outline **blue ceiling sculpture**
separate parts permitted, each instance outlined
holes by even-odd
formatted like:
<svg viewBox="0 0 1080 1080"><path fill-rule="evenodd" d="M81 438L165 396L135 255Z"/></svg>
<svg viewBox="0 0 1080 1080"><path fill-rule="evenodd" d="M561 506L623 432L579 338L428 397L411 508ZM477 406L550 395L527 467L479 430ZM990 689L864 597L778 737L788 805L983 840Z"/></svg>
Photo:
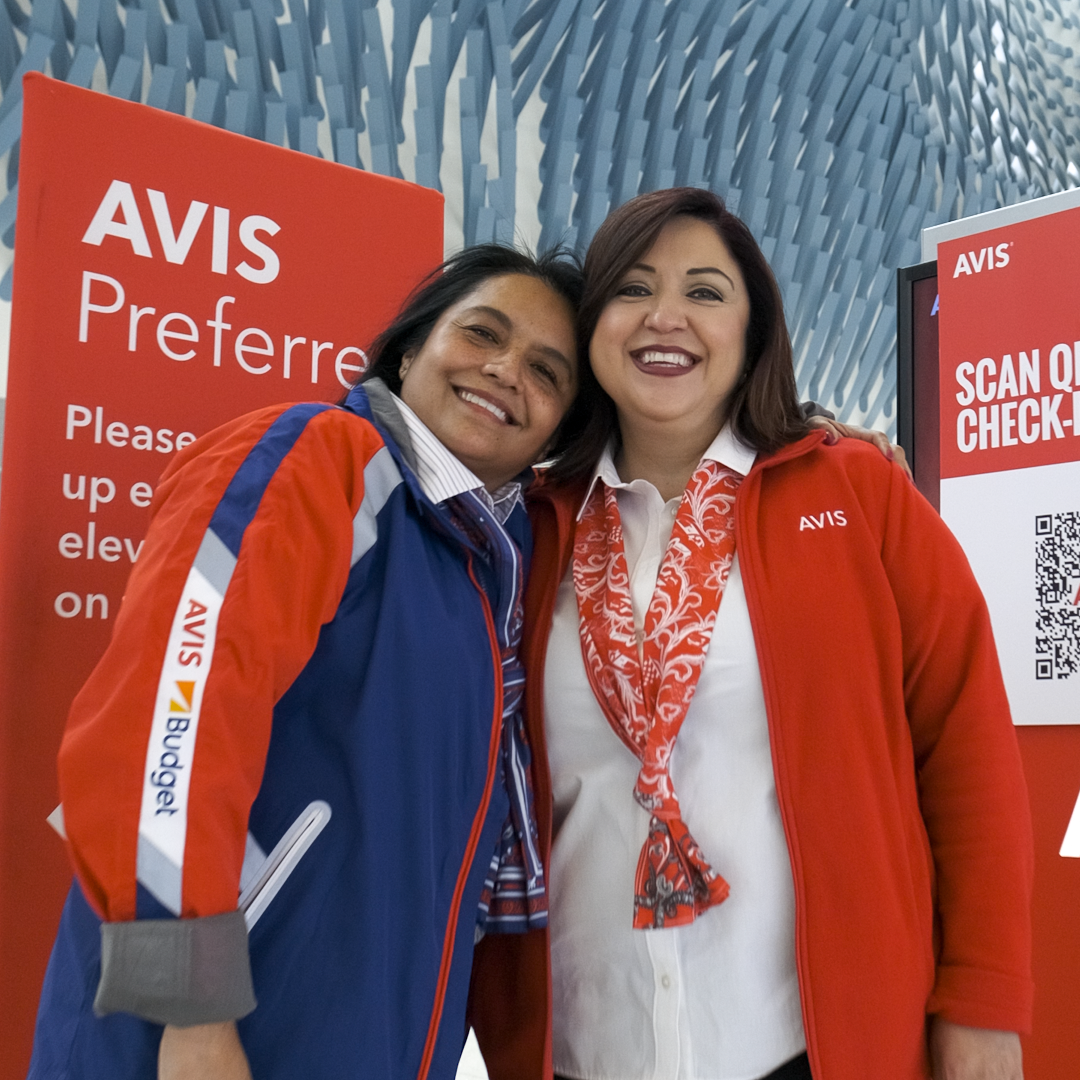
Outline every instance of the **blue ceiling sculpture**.
<svg viewBox="0 0 1080 1080"><path fill-rule="evenodd" d="M533 0L215 0L77 0L1 0L0 13L0 153L8 152L7 195L0 202L0 236L9 248L13 242L22 73L34 70L286 146L445 190L449 246L491 239L584 247L607 211L638 192L676 184L706 185L724 195L754 231L781 279L802 391L847 417L895 429L895 268L918 261L918 232L926 226L1080 184L1080 103L1074 47L1080 47L1080 5L1051 0ZM10 268L0 285L0 295L10 297Z"/></svg>

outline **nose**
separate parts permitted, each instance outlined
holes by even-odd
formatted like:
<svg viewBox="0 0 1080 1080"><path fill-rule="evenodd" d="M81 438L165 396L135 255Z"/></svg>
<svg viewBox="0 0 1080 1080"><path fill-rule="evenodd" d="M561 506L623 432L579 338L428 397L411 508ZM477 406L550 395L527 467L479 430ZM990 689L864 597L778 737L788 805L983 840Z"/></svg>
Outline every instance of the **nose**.
<svg viewBox="0 0 1080 1080"><path fill-rule="evenodd" d="M645 327L659 333L666 333L675 330L685 328L686 324L685 314L677 298L658 293L653 296L646 313L644 323Z"/></svg>
<svg viewBox="0 0 1080 1080"><path fill-rule="evenodd" d="M521 379L524 363L524 356L517 349L507 349L487 359L481 369L484 374L494 379L503 386L509 388L517 387Z"/></svg>

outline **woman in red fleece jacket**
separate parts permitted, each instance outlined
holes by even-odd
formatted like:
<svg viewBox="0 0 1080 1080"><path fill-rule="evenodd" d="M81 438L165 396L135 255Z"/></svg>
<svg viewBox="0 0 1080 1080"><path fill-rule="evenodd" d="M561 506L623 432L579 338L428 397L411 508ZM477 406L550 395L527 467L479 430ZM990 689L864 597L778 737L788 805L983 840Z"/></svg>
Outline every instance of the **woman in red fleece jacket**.
<svg viewBox="0 0 1080 1080"><path fill-rule="evenodd" d="M593 372L607 396L592 428L532 496L536 538L525 645L532 745L547 746L552 772L536 778L541 838L549 857L552 921L544 933L480 943L472 1016L493 1079L562 1076L579 1080L923 1080L1021 1080L1019 1038L1031 1012L1029 907L1032 853L1025 787L985 605L959 546L898 467L853 439L830 445L801 419L779 289L750 232L707 191L676 189L638 197L609 216L589 248L582 320Z"/></svg>

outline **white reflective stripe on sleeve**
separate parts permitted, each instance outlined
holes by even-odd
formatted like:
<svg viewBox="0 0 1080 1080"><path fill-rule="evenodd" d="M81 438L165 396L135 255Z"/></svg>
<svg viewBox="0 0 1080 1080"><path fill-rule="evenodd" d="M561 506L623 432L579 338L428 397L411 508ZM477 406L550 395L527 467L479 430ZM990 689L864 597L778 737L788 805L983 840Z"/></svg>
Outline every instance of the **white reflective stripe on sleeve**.
<svg viewBox="0 0 1080 1080"><path fill-rule="evenodd" d="M159 682L147 752L140 816L137 867L138 881L173 914L180 914L191 771L204 691L210 672L220 611L236 560L217 536L208 530L190 572L175 612Z"/></svg>
<svg viewBox="0 0 1080 1080"><path fill-rule="evenodd" d="M267 856L251 832L249 831L246 838L245 851L241 872L239 886L239 891L242 895L265 862Z"/></svg>
<svg viewBox="0 0 1080 1080"><path fill-rule="evenodd" d="M402 476L388 448L384 446L369 460L364 470L364 498L353 522L354 541L350 566L354 566L374 544L377 537L376 517L386 503L394 489L402 482Z"/></svg>

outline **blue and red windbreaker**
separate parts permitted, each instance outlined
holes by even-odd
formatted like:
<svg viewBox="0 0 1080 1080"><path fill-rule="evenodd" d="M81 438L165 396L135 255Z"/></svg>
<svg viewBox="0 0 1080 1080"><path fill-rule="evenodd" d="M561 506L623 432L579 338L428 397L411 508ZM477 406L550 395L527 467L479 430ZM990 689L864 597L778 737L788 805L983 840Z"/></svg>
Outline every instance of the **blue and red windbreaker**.
<svg viewBox="0 0 1080 1080"><path fill-rule="evenodd" d="M256 1077L453 1078L461 1051L479 896L509 806L498 773L503 695L484 564L446 528L445 510L426 499L409 465L410 450L389 392L377 381L352 392L346 409L317 404L267 408L220 428L181 454L158 488L149 535L132 576L109 649L74 704L59 759L64 821L77 874L47 973L30 1077L103 1080L154 1075L160 1026L122 1011L97 1018L92 1007L101 972L101 920L121 944L165 932L188 931L189 948L186 993L245 972L196 970L238 958L198 947L201 930L236 914L246 856L270 852L309 805L326 803L332 815L255 924L247 940L256 1006L238 1025ZM519 506L506 526L528 555L528 525Z"/></svg>

